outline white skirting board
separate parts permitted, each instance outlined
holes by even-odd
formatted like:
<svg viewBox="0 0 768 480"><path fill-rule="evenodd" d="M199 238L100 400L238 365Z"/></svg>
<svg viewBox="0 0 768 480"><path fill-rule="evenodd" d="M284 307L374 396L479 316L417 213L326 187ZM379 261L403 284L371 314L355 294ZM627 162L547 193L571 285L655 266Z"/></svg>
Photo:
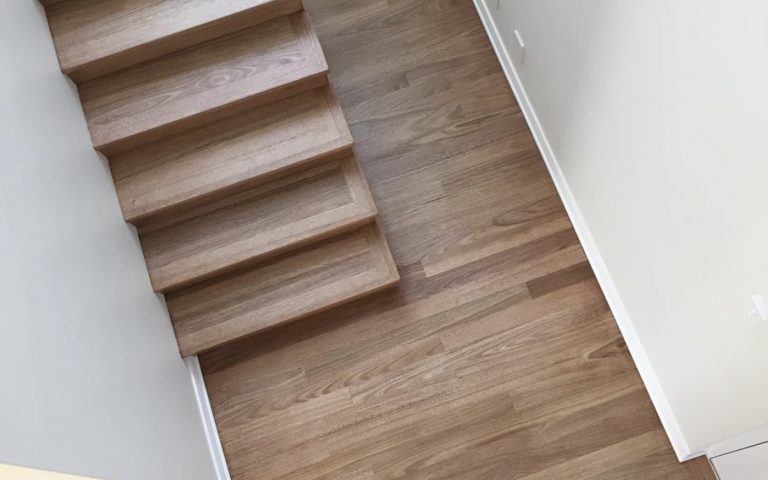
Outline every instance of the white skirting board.
<svg viewBox="0 0 768 480"><path fill-rule="evenodd" d="M185 357L184 360L191 378L198 407L203 425L209 449L216 473L216 480L231 480L224 453L221 443L205 385L201 368L197 356Z"/></svg>
<svg viewBox="0 0 768 480"><path fill-rule="evenodd" d="M618 291L600 254L566 180L529 99L513 62L495 25L488 3L495 4L497 0L474 0L474 3L505 74L528 124L565 208L626 343L678 459L682 461L706 454L706 445L693 450L688 446L631 321Z"/></svg>

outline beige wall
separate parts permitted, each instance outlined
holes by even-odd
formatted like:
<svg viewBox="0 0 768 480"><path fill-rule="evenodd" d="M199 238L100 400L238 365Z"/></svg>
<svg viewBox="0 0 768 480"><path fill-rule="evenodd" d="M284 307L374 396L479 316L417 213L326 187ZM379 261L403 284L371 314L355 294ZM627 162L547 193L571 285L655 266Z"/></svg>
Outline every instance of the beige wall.
<svg viewBox="0 0 768 480"><path fill-rule="evenodd" d="M42 8L32 0L5 0L0 3L0 229L0 433L0 462L112 480L201 480L215 478L188 374L179 355L164 304L151 290L137 238L122 218L108 168L92 148L76 92L60 73Z"/></svg>
<svg viewBox="0 0 768 480"><path fill-rule="evenodd" d="M75 476L40 470L8 465L4 465L0 464L0 480L96 480L85 478L86 477Z"/></svg>

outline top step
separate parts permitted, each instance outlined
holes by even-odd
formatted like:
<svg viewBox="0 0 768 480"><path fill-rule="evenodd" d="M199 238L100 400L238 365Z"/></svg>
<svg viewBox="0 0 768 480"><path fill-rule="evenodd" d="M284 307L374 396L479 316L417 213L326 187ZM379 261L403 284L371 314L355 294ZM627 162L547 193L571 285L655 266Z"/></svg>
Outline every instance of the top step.
<svg viewBox="0 0 768 480"><path fill-rule="evenodd" d="M282 16L241 31L80 84L78 89L94 147L108 157L188 129L212 122L325 85L328 68L321 48L305 12L299 12L286 16Z"/></svg>
<svg viewBox="0 0 768 480"><path fill-rule="evenodd" d="M78 83L203 42L241 30L276 17L290 14L302 10L301 0L122 0L70 0L52 3L48 0L46 9L49 23L62 71Z"/></svg>

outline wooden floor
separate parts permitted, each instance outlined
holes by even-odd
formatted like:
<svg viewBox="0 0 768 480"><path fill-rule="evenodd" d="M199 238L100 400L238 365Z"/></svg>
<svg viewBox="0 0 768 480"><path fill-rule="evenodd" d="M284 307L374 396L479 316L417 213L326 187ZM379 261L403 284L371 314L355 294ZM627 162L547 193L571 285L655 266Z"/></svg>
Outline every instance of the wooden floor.
<svg viewBox="0 0 768 480"><path fill-rule="evenodd" d="M570 224L470 0L304 0L328 60L332 82L346 115L402 279L401 286L201 357L205 378L233 479L474 479L713 479L705 460L678 464Z"/></svg>

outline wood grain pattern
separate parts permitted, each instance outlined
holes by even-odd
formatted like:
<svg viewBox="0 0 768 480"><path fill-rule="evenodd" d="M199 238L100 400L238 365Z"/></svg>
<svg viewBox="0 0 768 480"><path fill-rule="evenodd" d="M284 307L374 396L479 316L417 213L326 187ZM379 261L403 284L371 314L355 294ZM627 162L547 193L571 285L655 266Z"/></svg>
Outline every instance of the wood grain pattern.
<svg viewBox="0 0 768 480"><path fill-rule="evenodd" d="M47 16L62 71L78 83L194 45L244 29L279 16L287 15L302 10L301 0L162 0L132 0L116 2L112 0L70 0L48 6Z"/></svg>
<svg viewBox="0 0 768 480"><path fill-rule="evenodd" d="M174 290L265 258L321 240L373 221L377 213L367 186L353 156L338 161L328 162L314 168L280 179L227 200L226 204L221 207L205 205L209 212L193 212L189 219L140 235L141 242L154 289L159 292Z"/></svg>
<svg viewBox="0 0 768 480"><path fill-rule="evenodd" d="M138 226L153 287L159 292L174 291L166 298L182 355L199 353L242 337L328 309L398 283L399 276L378 223L370 191L353 155L351 136L338 103L327 84L327 64L306 12L280 16L243 30L81 84L79 90L94 145L108 157L125 218ZM123 2L74 0L49 8L63 63L91 71L106 57L179 46L179 38L197 41L254 23L254 13L291 13L302 6L298 0L177 1L127 0Z"/></svg>
<svg viewBox="0 0 768 480"><path fill-rule="evenodd" d="M160 217L176 216L179 210L210 202L320 160L350 154L352 146L352 139L338 103L329 88L324 88L311 91L169 137L110 159L110 165L125 219L140 226Z"/></svg>
<svg viewBox="0 0 768 480"><path fill-rule="evenodd" d="M554 479L714 479L704 460L678 464L506 81L470 0L305 0L334 73L332 80L347 117L402 279L401 286L205 354L200 360L233 480L367 479L469 480Z"/></svg>
<svg viewBox="0 0 768 480"><path fill-rule="evenodd" d="M375 223L354 232L289 253L259 265L167 294L166 299L182 356L198 354L237 339L293 321L394 285L399 279L385 240Z"/></svg>
<svg viewBox="0 0 768 480"><path fill-rule="evenodd" d="M180 131L207 123L320 86L326 82L327 64L305 12L277 18L256 26L198 46L83 83L78 88L94 146L108 156L114 155Z"/></svg>

